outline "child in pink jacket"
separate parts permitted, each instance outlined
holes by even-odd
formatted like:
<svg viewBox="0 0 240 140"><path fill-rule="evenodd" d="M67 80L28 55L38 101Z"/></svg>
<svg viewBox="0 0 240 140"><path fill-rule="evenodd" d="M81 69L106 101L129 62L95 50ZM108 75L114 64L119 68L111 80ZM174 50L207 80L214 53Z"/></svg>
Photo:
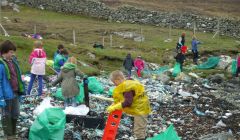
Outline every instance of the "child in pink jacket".
<svg viewBox="0 0 240 140"><path fill-rule="evenodd" d="M134 61L134 65L137 70L137 73L138 77L141 77L141 72L144 68L144 64L145 66L143 59L142 61L141 56L138 56Z"/></svg>
<svg viewBox="0 0 240 140"><path fill-rule="evenodd" d="M34 44L34 49L31 53L29 58L29 62L31 65L31 73L30 82L28 86L27 94L29 95L31 92L32 87L35 80L36 76L38 77L38 96L42 95L43 83L43 77L45 74L45 69L46 57L46 53L43 48L43 45L41 41L35 41Z"/></svg>

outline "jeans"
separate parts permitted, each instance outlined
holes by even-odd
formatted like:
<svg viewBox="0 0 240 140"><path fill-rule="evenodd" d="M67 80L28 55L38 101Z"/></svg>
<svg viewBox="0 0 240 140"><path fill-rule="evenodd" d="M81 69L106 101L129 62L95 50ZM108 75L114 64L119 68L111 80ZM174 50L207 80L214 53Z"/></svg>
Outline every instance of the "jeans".
<svg viewBox="0 0 240 140"><path fill-rule="evenodd" d="M36 76L38 76L38 96L41 96L42 95L43 83L43 77L44 76L40 75L31 74L30 81L30 82L28 86L27 94L30 95L34 81L35 81Z"/></svg>
<svg viewBox="0 0 240 140"><path fill-rule="evenodd" d="M193 61L196 65L197 64L198 58L198 51L192 51L193 53Z"/></svg>
<svg viewBox="0 0 240 140"><path fill-rule="evenodd" d="M66 98L64 101L64 108L68 107L70 104L74 107L76 107L76 101L75 97L71 97L73 98Z"/></svg>

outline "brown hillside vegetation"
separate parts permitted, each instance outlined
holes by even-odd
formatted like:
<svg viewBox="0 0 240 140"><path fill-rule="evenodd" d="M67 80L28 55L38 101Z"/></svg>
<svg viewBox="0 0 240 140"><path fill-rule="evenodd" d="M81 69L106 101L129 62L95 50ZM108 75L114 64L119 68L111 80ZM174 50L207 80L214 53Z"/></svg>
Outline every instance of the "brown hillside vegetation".
<svg viewBox="0 0 240 140"><path fill-rule="evenodd" d="M143 9L154 10L161 11L182 12L190 12L198 14L214 16L232 17L239 18L240 18L240 0L99 0L106 4L115 8L119 6L126 5L134 6Z"/></svg>

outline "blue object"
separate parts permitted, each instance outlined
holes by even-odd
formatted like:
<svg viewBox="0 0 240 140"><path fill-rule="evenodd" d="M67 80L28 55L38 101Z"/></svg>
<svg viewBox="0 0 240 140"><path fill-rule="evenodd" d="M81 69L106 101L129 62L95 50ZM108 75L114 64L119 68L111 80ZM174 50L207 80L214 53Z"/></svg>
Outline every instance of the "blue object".
<svg viewBox="0 0 240 140"><path fill-rule="evenodd" d="M6 106L6 102L4 100L0 100L0 108L4 108Z"/></svg>
<svg viewBox="0 0 240 140"><path fill-rule="evenodd" d="M194 113L196 113L196 115L201 116L205 116L206 114L205 113L200 111L200 109L199 111L195 105L194 111L193 109Z"/></svg>

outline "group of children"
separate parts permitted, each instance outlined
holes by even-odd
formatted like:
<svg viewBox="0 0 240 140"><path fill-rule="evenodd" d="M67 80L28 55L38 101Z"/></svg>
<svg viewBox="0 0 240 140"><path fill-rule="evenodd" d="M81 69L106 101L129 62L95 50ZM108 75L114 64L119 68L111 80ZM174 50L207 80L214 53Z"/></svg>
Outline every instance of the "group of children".
<svg viewBox="0 0 240 140"><path fill-rule="evenodd" d="M120 70L114 71L110 74L110 79L114 84L116 86L113 92L114 103L105 110L110 113L116 110L122 110L127 114L134 116L134 127L133 129L135 137L139 140L145 140L146 138L147 117L151 111L149 100L143 85L138 81L130 79L131 75L131 69L137 66L138 76L141 76L141 70L144 69L144 61L139 57L133 61L130 54L128 54L123 64L128 71L128 79L126 79L123 73ZM15 56L16 46L12 42L7 40L0 45L0 51L1 55L0 60L0 109L2 116L2 124L4 132L8 139L14 139L16 136L16 125L18 117L20 113L19 108L20 108L19 97L25 93L24 83L21 78L21 72ZM57 51L54 56L54 67L59 77L51 84L54 86L59 83L61 83L62 93L65 98L64 106L66 107L69 105L76 106L75 96L79 95L79 87L75 77L78 75L84 75L77 68L77 60L73 57L69 57L67 52L63 45L59 45ZM29 62L31 65L31 79L27 90L27 94L30 94L34 80L38 76L38 96L42 95L43 77L45 74L45 66L47 55L43 48L43 43L37 40L34 44L34 48L29 58ZM195 42L196 38L193 38L192 43L194 47L192 49L193 53L198 53L196 46L199 42ZM240 54L237 59L237 77L240 72ZM184 60L177 57L182 64ZM185 39L181 42L182 46L185 42ZM180 46L178 50L182 50Z"/></svg>
<svg viewBox="0 0 240 140"><path fill-rule="evenodd" d="M186 59L185 54L187 51L187 46L185 46L185 35L187 34L183 33L182 34L180 38L179 36L179 42L178 40L176 48L177 54L175 57L177 63L178 62L180 64L180 68L182 72L183 70L183 66L185 59ZM193 35L191 44L192 48L193 58L193 63L197 65L198 65L198 61L197 63L199 57L198 46L198 45L202 43L201 42L197 40L196 36L194 35Z"/></svg>
<svg viewBox="0 0 240 140"><path fill-rule="evenodd" d="M140 57L142 56L138 56L134 61L132 58L130 53L128 54L127 55L123 63L123 66L128 73L128 77L131 77L131 72L134 66L134 68L135 68L137 72L137 76L139 77L143 76L141 74L142 70L144 70L145 66L144 60Z"/></svg>

